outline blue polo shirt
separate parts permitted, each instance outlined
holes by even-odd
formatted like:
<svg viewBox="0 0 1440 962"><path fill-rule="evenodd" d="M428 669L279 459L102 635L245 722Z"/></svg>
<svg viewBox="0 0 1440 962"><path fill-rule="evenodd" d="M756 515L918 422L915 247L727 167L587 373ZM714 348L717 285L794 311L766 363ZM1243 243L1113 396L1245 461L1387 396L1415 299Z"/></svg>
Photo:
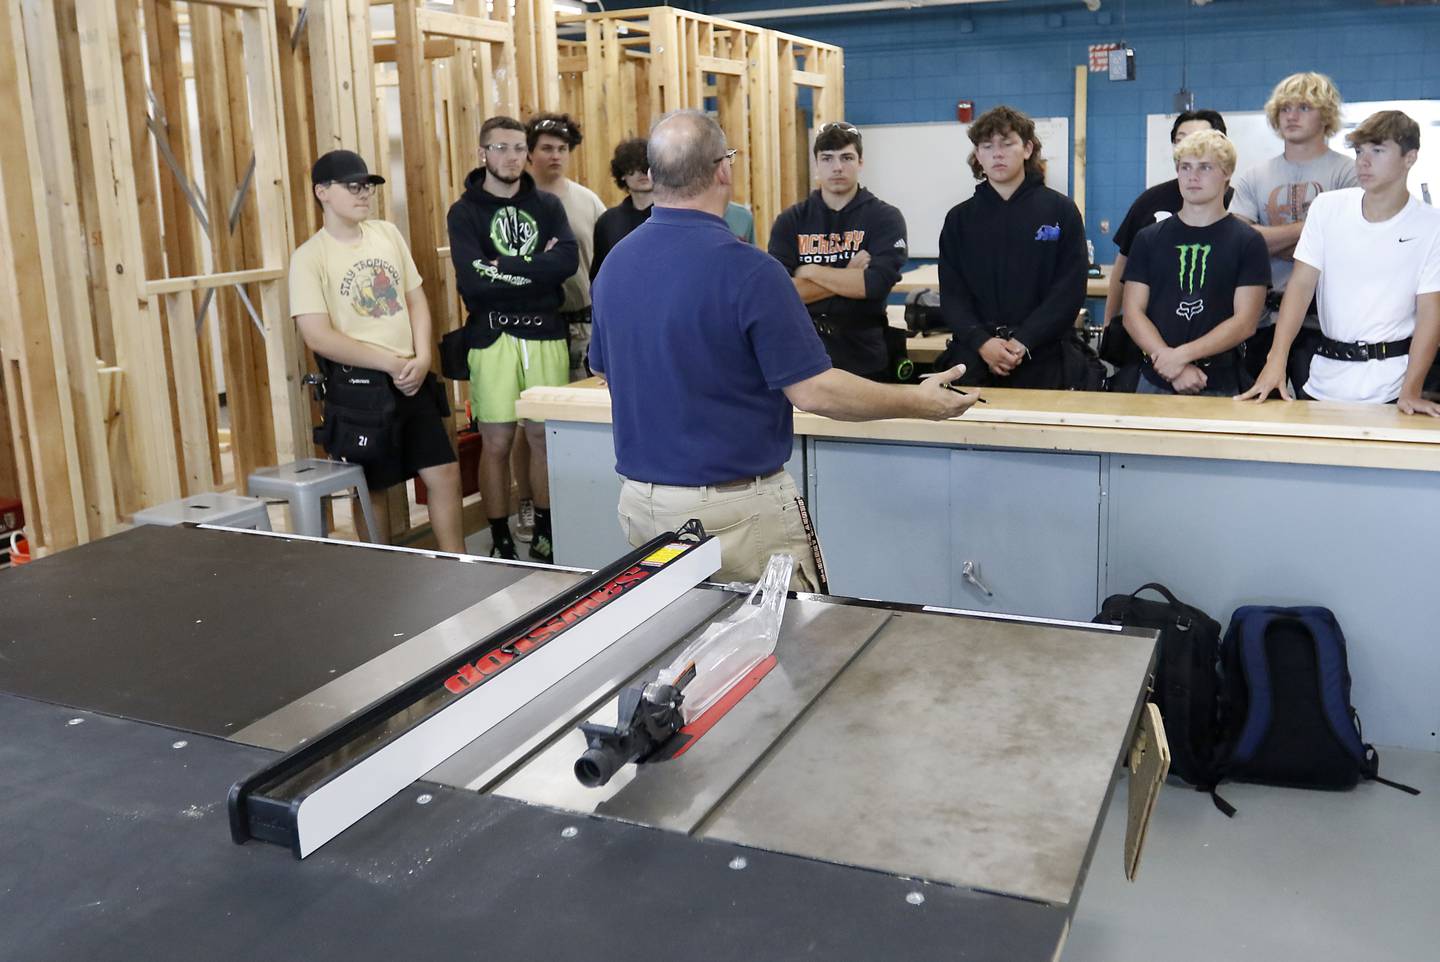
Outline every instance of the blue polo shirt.
<svg viewBox="0 0 1440 962"><path fill-rule="evenodd" d="M786 270L768 254L735 238L722 218L698 211L655 206L651 217L618 243L606 258L592 289L593 325L589 356L591 368L604 374L610 386L617 473L634 481L700 487L773 472L791 458L793 439L792 407L781 389L830 369L830 361Z"/></svg>

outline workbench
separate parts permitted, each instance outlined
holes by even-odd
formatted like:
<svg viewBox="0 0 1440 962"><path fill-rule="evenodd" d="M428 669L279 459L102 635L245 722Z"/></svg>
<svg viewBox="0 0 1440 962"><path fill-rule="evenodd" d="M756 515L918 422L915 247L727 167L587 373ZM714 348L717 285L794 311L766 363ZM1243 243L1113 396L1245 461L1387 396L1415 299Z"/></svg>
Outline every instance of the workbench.
<svg viewBox="0 0 1440 962"><path fill-rule="evenodd" d="M136 528L0 575L0 732L0 915L5 959L28 960L490 958L620 962L665 951L708 961L800 958L1053 962L1061 951L1154 662L1154 633L958 614L801 595L788 600L772 670L678 760L624 770L602 790L583 790L574 779L575 722L605 712L619 686L650 678L694 633L740 605L744 595L706 584L690 589L545 694L569 710L541 718L519 710L505 722L525 734L504 758L475 742L302 860L262 842L233 845L226 822L226 787L361 711L377 697L586 576L587 572L294 537L188 526Z"/></svg>
<svg viewBox="0 0 1440 962"><path fill-rule="evenodd" d="M926 264L914 267L902 273L900 281L892 288L892 292L901 294L928 289L939 291L938 264ZM1087 298L1103 299L1107 295L1111 265L1101 265L1101 276L1087 278Z"/></svg>
<svg viewBox="0 0 1440 962"><path fill-rule="evenodd" d="M790 470L807 497L836 594L1075 620L1091 619L1104 597L1159 580L1222 622L1241 604L1323 605L1334 609L1346 633L1356 702L1368 739L1378 744L1440 751L1440 645L1434 644L1439 610L1427 585L1440 532L1440 421L1400 414L1395 407L1305 402L1238 403L1229 399L990 389L965 417L942 423L911 420L847 423L797 412ZM614 509L618 493L606 391L594 382L530 390L521 402L521 417L546 421L557 559L590 564L624 546Z"/></svg>

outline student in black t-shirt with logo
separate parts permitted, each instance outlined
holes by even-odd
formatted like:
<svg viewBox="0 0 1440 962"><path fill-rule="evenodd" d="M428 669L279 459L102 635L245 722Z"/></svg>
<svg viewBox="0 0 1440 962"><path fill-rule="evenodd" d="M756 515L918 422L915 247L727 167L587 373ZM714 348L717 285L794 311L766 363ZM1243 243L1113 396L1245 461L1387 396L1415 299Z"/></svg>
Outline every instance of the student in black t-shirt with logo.
<svg viewBox="0 0 1440 962"><path fill-rule="evenodd" d="M900 211L871 194L858 183L864 164L861 132L851 124L837 121L820 127L813 148L819 188L776 217L767 251L787 268L835 367L879 381L888 378L891 356L885 340L887 295L899 280L908 256L906 224Z"/></svg>
<svg viewBox="0 0 1440 962"><path fill-rule="evenodd" d="M1136 393L1233 395L1249 387L1239 348L1256 330L1270 279L1269 257L1263 237L1252 227L1225 211L1225 192L1236 163L1236 150L1224 134L1210 129L1189 135L1173 150L1183 203L1176 215L1142 229L1134 240L1124 279L1124 327L1145 356Z"/></svg>
<svg viewBox="0 0 1440 962"><path fill-rule="evenodd" d="M1143 229L1176 213L1184 203L1178 180L1172 179L1149 188L1136 198L1114 235L1113 240L1118 249L1109 277L1103 319L1106 324L1119 318L1122 310L1123 284L1126 263L1136 236ZM1171 133L1172 149L1191 133L1212 129L1227 134L1226 125L1222 115L1215 110L1204 109L1181 112L1173 121ZM1227 208L1233 195L1233 189L1227 186L1224 201Z"/></svg>

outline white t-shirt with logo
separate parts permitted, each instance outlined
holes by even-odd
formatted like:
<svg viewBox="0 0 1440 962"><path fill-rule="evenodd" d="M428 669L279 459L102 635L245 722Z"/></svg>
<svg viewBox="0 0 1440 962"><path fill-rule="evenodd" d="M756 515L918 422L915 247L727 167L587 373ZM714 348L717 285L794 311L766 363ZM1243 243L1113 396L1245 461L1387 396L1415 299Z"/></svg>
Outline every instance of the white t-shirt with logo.
<svg viewBox="0 0 1440 962"><path fill-rule="evenodd" d="M1294 258L1321 271L1317 290L1321 330L1335 341L1378 343L1404 339L1414 334L1417 295L1440 292L1440 211L1411 198L1401 212L1382 223L1369 223L1362 214L1363 189L1354 188L1325 192L1312 201ZM1315 355L1304 391L1319 400L1385 403L1398 398L1409 356L1359 362L1342 361Z"/></svg>

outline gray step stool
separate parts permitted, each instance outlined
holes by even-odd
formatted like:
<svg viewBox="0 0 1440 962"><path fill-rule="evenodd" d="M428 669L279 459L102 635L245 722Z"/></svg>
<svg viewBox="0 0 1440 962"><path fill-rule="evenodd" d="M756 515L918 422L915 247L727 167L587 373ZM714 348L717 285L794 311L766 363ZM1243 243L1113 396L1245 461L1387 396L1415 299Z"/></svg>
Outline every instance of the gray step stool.
<svg viewBox="0 0 1440 962"><path fill-rule="evenodd" d="M325 496L351 489L355 489L370 541L375 541L377 531L366 481L361 466L338 461L319 459L301 459L289 464L257 470L250 475L248 481L249 490L254 496L284 498L289 504L292 530L297 534L327 537L323 500Z"/></svg>
<svg viewBox="0 0 1440 962"><path fill-rule="evenodd" d="M133 519L136 525L145 524L163 526L173 526L188 522L223 525L231 527L270 531L271 527L265 501L258 498L216 492L189 496L176 501L144 509L135 513Z"/></svg>

